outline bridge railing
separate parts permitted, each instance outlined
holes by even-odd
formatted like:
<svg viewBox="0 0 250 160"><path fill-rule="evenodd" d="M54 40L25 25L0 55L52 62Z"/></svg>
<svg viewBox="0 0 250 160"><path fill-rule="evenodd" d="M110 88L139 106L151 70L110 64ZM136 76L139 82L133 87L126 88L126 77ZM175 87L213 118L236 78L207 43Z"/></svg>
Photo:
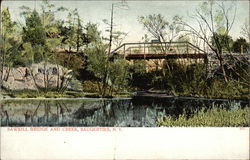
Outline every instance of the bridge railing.
<svg viewBox="0 0 250 160"><path fill-rule="evenodd" d="M146 42L142 43L125 43L111 52L114 54L120 54L126 56L126 55L137 54L187 54L204 53L205 55L205 51L202 50L192 44L188 42L155 42L153 43L149 42Z"/></svg>

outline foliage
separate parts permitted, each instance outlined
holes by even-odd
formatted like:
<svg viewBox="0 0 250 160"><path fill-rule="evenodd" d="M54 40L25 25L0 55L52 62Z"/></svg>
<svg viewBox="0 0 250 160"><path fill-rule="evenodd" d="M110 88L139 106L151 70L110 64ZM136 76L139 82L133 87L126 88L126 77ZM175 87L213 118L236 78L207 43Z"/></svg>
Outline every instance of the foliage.
<svg viewBox="0 0 250 160"><path fill-rule="evenodd" d="M250 63L247 57L247 56L244 55L240 57L229 56L228 59L228 61L226 69L226 71L231 79L234 80L238 81L243 84L244 84L246 88L249 84L250 74L249 69Z"/></svg>
<svg viewBox="0 0 250 160"><path fill-rule="evenodd" d="M88 81L84 81L82 84L83 91L88 92L96 92L97 93L99 91L97 82L93 81L86 80Z"/></svg>
<svg viewBox="0 0 250 160"><path fill-rule="evenodd" d="M1 91L3 81L7 81L9 76L10 68L14 66L14 64L13 60L16 60L18 57L17 53L19 52L20 42L20 38L16 36L17 31L16 24L16 23L11 21L11 16L8 8L6 8L1 11L1 26L0 45L0 89ZM6 67L8 68L4 75L3 68Z"/></svg>
<svg viewBox="0 0 250 160"><path fill-rule="evenodd" d="M73 74L68 75L67 72L72 70L76 78L83 80L87 80L82 85L85 91L94 92L98 92L102 96L112 95L116 92L124 91L129 89L140 90L163 90L176 95L214 97L237 97L248 96L249 76L249 63L247 59L242 59L238 60L233 57L228 64L224 52L240 52L242 51L248 53L249 47L249 43L243 38L239 38L234 43L229 33L233 23L235 5L225 6L223 2L208 1L202 2L195 12L194 20L197 20L198 28L186 23L179 16L174 16L172 20L168 19L160 14L153 14L139 17L138 20L151 35L154 38L162 42L176 40L181 41L186 40L190 41L195 38L202 40L214 53L220 62L220 69L227 81L223 82L222 78L216 74L212 77L208 79L205 65L200 64L182 65L180 61L170 60L166 60L163 66L151 71L147 70L145 61L135 61L129 65L125 60L108 56L112 44L119 46L126 34L121 31L114 31L110 29L111 35L110 44L104 44L104 40L97 24L90 22L84 24L77 10L69 10L62 7L57 8L48 1L43 1L39 9L35 10L25 6L21 7L21 15L24 16L25 24L18 28L17 23L12 21L8 8L2 10L2 38L0 42L1 57L3 67L29 66L33 63L38 63L43 62L45 70L48 61L70 69L65 71L63 76L58 78L64 79L61 87L58 83L58 88L62 93L65 89L65 85L72 85L76 88L81 88L81 84L73 77ZM68 13L67 20L57 19L55 15L65 11ZM243 27L242 32L247 38L249 25L246 23ZM161 46L159 43L154 49L160 48L165 50L167 46ZM146 34L143 40L148 42L149 38ZM181 36L177 37L181 31L185 31ZM20 34L17 30L21 30ZM49 85L44 84L45 87Z"/></svg>
<svg viewBox="0 0 250 160"><path fill-rule="evenodd" d="M168 21L163 15L159 14L151 14L147 16L140 16L138 19L138 20L151 35L155 38L161 42L171 41L175 38L176 38L180 30L180 26L175 22L176 17L173 18L172 23L168 22Z"/></svg>
<svg viewBox="0 0 250 160"><path fill-rule="evenodd" d="M87 44L92 43L97 43L101 41L101 33L98 29L97 24L96 24L89 22L88 22L85 27L86 31L86 38L85 36L86 40L85 41Z"/></svg>
<svg viewBox="0 0 250 160"><path fill-rule="evenodd" d="M216 48L217 52L222 53L224 52L222 51L227 52L231 52L232 44L233 46L233 41L231 36L225 34L215 33L214 33L211 39L213 39L210 41L212 41L211 43L214 48Z"/></svg>
<svg viewBox="0 0 250 160"><path fill-rule="evenodd" d="M75 78L72 78L69 83L69 85L70 85L72 90L77 91L82 91L82 86L80 81Z"/></svg>
<svg viewBox="0 0 250 160"><path fill-rule="evenodd" d="M0 43L0 49L1 53L4 53L1 55L3 63L1 64L11 66L13 65L12 60L16 58L16 52L17 52L20 45L20 43L18 38L16 35L16 23L11 21L11 16L8 8L4 8L2 11L2 25L1 30L2 30L1 34Z"/></svg>
<svg viewBox="0 0 250 160"><path fill-rule="evenodd" d="M134 61L133 64L130 65L129 72L129 78L128 84L130 87L140 89L138 90L145 89L143 90L152 88L151 87L151 80L153 75L149 73L146 72L146 63L143 61Z"/></svg>
<svg viewBox="0 0 250 160"><path fill-rule="evenodd" d="M127 74L127 62L124 60L119 60L111 61L109 57L108 56L107 49L107 45L101 43L97 43L93 48L91 48L87 51L88 57L88 70L94 74L97 79L99 94L103 97L107 95L112 95L114 88L115 87L119 89L125 84L126 84Z"/></svg>
<svg viewBox="0 0 250 160"><path fill-rule="evenodd" d="M59 31L59 34L61 38L61 42L63 46L63 47L68 48L69 51L73 50L71 49L76 49L77 53L83 46L84 45L88 43L88 41L86 35L86 33L84 33L84 26L82 25L82 21L79 14L77 9L73 9L75 10L69 10L68 14L67 19L66 21L60 21L57 26Z"/></svg>
<svg viewBox="0 0 250 160"><path fill-rule="evenodd" d="M108 86L109 67L109 58L108 58L106 50L107 50L107 45L100 43L98 44L97 44L92 48L91 48L87 51L88 57L88 70L94 74L97 79L99 94L104 97L108 93L106 93Z"/></svg>
<svg viewBox="0 0 250 160"><path fill-rule="evenodd" d="M236 13L236 6L233 1L230 5L225 5L223 1L219 2L211 1L205 1L200 4L200 6L196 9L194 17L192 16L196 21L199 27L195 27L192 25L185 22L182 19L178 18L177 23L183 26L183 31L199 39L204 43L205 47L209 49L211 53L212 52L213 52L219 62L225 82L227 82L228 81L226 73L223 65L224 63L223 53L223 49L225 48L229 51L230 42L230 38L229 33L234 23L234 21ZM232 10L232 13L227 11Z"/></svg>
<svg viewBox="0 0 250 160"><path fill-rule="evenodd" d="M109 74L111 75L109 76L110 78L109 80L110 84L108 84L112 87L114 87L110 89L112 90L115 86L118 89L125 89L126 85L127 87L128 71L127 72L128 68L129 67L127 61L123 59L122 59L113 60L115 61L110 64Z"/></svg>
<svg viewBox="0 0 250 160"><path fill-rule="evenodd" d="M191 117L187 119L185 114L180 115L177 119L175 119L170 116L165 117L160 119L158 119L158 124L161 126L176 127L180 126L191 127L249 127L250 123L249 119L250 111L248 107L244 108L245 109L232 110L228 110L224 108L218 108L214 106L214 107L206 111L203 109L197 112Z"/></svg>
<svg viewBox="0 0 250 160"><path fill-rule="evenodd" d="M23 29L22 39L24 43L27 42L31 43L31 44L33 47L39 45L43 46L44 44L45 46L46 33L44 27L43 29L42 21L37 11L34 10L26 19L26 25Z"/></svg>
<svg viewBox="0 0 250 160"><path fill-rule="evenodd" d="M232 51L236 53L249 53L250 49L250 44L248 43L247 43L246 39L245 39L241 37L237 39L236 38L236 42L235 40L232 47Z"/></svg>
<svg viewBox="0 0 250 160"><path fill-rule="evenodd" d="M63 92L65 93L60 93L56 91L47 91L47 92L30 90L23 90L19 91L7 91L5 94L11 97L16 98L39 98L43 97L50 98L63 98L61 97L67 98L71 98L82 97L86 96L86 94L81 92L67 91Z"/></svg>
<svg viewBox="0 0 250 160"><path fill-rule="evenodd" d="M79 56L73 53L57 53L56 56L56 61L58 64L64 66L62 67L70 68L75 74L76 75L80 74L79 73L78 71L84 67L85 63L83 59Z"/></svg>
<svg viewBox="0 0 250 160"><path fill-rule="evenodd" d="M107 47L107 45L100 43L98 45L97 43L94 47L87 50L88 60L89 65L88 66L88 70L94 73L97 78L102 79L106 76L107 66L108 59L106 51Z"/></svg>

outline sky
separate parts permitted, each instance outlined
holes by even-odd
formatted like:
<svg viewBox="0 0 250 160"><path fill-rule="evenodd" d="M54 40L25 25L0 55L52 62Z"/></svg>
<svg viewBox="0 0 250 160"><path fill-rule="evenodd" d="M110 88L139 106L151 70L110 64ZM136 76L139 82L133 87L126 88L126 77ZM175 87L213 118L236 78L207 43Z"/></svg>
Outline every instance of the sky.
<svg viewBox="0 0 250 160"><path fill-rule="evenodd" d="M122 9L118 7L118 0L112 1L78 0L79 1L67 0L62 1L56 0L58 1L52 1L50 2L58 7L62 6L71 9L77 8L80 16L85 24L88 22L97 23L104 36L108 36L108 32L104 32L109 27L103 23L103 19L107 19L110 20L111 10L111 3L115 4L114 11L114 16L115 30L124 31L122 32L128 33L124 41L125 42L139 42L142 38L147 32L143 27L143 25L138 22L138 16L145 16L151 14L161 14L169 20L171 21L172 17L176 15L182 16L188 23L195 25L195 20L187 16L192 14L202 1L194 0L188 0L176 1L172 0L151 1L134 1L130 0L126 2L128 6L128 9ZM246 20L249 22L249 2L246 0L242 1L236 1L237 10L236 14L236 18L232 29L230 35L235 39L241 36L241 27ZM20 16L20 7L24 5L35 9L39 10L41 1L28 0L24 1L16 0L4 0L2 4L2 8L8 7L11 13L12 19L21 23L24 23L24 18ZM56 16L62 19L66 18L67 14L62 14ZM225 5L226 4L231 2L225 1Z"/></svg>

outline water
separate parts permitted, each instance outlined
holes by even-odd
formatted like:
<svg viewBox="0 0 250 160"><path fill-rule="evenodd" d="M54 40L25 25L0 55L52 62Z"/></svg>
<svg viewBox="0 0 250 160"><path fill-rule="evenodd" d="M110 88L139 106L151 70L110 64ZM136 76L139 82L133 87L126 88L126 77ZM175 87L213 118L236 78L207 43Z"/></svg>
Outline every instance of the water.
<svg viewBox="0 0 250 160"><path fill-rule="evenodd" d="M122 127L157 127L157 118L168 115L176 118L185 112L188 117L193 115L195 111L205 107L208 109L213 106L224 107L228 109L234 110L248 106L248 102L246 101L201 99L189 98L165 98L161 99L155 98L146 98L139 97L131 99L74 99L40 100L36 99L26 100L28 99L4 100L0 101L1 126L99 126Z"/></svg>

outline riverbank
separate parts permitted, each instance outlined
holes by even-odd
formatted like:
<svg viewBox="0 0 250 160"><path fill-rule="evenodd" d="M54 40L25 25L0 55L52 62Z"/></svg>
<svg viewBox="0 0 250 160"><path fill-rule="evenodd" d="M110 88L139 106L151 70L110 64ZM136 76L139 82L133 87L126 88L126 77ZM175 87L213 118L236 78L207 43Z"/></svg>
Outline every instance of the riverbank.
<svg viewBox="0 0 250 160"><path fill-rule="evenodd" d="M19 91L9 91L1 92L0 95L0 99L13 98L84 98L82 97L91 98L101 98L98 93L83 92L73 91L58 92L54 91L46 91L48 92L41 91L25 90L21 90ZM126 97L132 97L132 93L118 93L111 96L101 97L104 98Z"/></svg>
<svg viewBox="0 0 250 160"><path fill-rule="evenodd" d="M176 98L191 99L195 98L202 99L219 99L224 100L222 99L242 100L247 101L250 99L249 95L241 96L217 96L219 97L213 96L208 96L188 95L178 95L161 91L145 91L121 93L117 93L112 96L101 97L98 93L93 92L89 92L69 91L62 92L50 91L47 92L41 91L25 90L22 90L18 91L8 91L0 92L0 99L22 98L38 98L42 99L49 98L133 98L140 98L147 99L154 98L158 99L171 98L177 97Z"/></svg>
<svg viewBox="0 0 250 160"><path fill-rule="evenodd" d="M181 94L177 94L169 93L162 91L143 91L139 92L136 92L135 96L133 97L150 98L159 98L157 99L166 98L170 98L174 97L190 99L194 98L205 99L222 99L220 100L226 99L243 100L249 100L250 98L250 96L246 94L242 96L211 96L197 95Z"/></svg>

